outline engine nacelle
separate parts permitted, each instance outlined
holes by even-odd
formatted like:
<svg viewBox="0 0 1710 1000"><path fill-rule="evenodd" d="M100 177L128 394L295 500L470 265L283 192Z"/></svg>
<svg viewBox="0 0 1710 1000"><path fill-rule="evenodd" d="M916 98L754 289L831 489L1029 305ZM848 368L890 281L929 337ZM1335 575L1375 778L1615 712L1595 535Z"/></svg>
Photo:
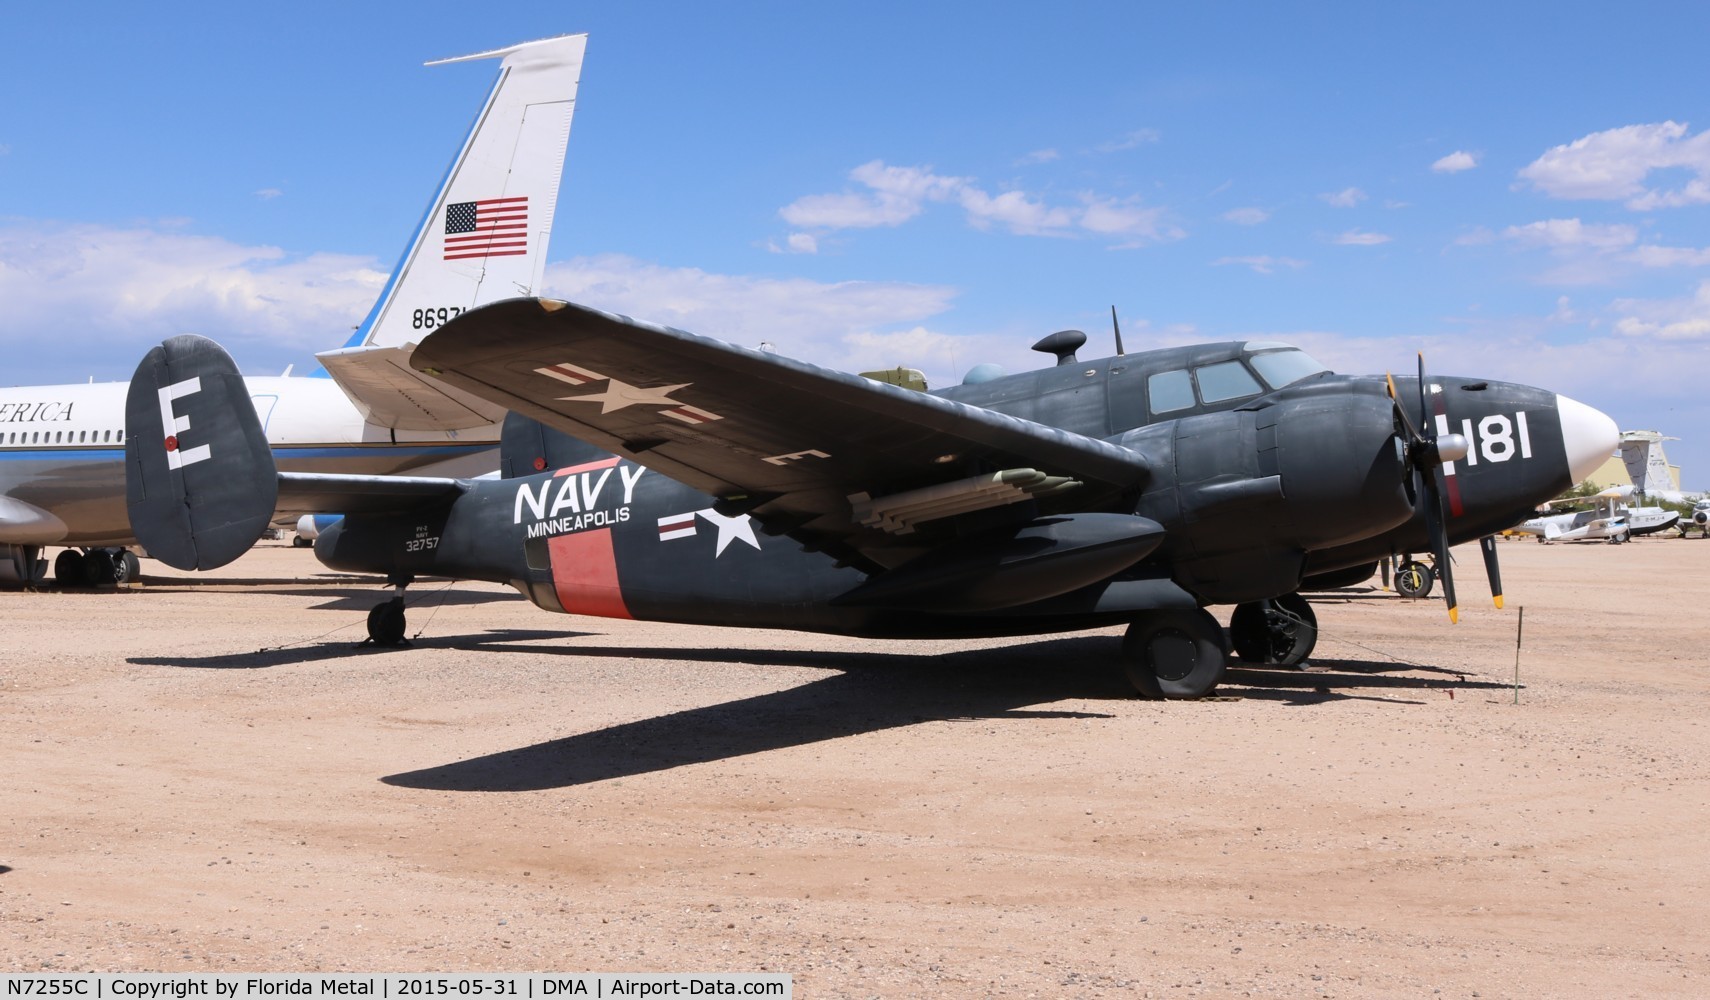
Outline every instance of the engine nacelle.
<svg viewBox="0 0 1710 1000"><path fill-rule="evenodd" d="M1184 585L1213 603L1236 602L1288 592L1298 587L1308 553L1385 533L1408 520L1414 510L1405 484L1409 474L1396 436L1392 402L1371 384L1343 380L1293 387L1236 410L1194 416L1132 431L1120 441L1174 472L1174 483L1143 493L1137 514L1159 521L1170 531L1166 548Z"/></svg>

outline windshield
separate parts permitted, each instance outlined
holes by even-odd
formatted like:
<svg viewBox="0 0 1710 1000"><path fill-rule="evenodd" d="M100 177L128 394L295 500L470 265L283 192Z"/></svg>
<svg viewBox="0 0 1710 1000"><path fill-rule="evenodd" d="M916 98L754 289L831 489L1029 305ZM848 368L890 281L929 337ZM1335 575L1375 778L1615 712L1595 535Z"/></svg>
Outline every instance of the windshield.
<svg viewBox="0 0 1710 1000"><path fill-rule="evenodd" d="M1291 348L1283 350L1251 355L1248 360L1252 366L1272 389L1278 389L1312 375L1328 372L1327 368L1300 350Z"/></svg>

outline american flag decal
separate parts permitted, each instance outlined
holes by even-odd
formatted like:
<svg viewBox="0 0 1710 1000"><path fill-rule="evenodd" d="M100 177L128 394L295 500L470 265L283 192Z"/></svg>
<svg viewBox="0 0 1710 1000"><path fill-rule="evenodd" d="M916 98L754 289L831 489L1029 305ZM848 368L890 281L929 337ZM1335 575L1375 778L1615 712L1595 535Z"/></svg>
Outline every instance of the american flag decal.
<svg viewBox="0 0 1710 1000"><path fill-rule="evenodd" d="M453 260L527 254L528 202L527 195L449 204L445 210L444 241L444 260Z"/></svg>

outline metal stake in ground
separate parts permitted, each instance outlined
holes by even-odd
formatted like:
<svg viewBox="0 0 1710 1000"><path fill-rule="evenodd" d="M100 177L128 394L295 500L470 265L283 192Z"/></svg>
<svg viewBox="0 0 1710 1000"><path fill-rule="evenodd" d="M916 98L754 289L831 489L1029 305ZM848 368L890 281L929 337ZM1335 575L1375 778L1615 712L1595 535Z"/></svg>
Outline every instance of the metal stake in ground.
<svg viewBox="0 0 1710 1000"><path fill-rule="evenodd" d="M1520 679L1519 681L1520 658L1523 629L1524 606L1519 606L1517 620L1516 645L1516 653L1514 673L1514 704L1518 706Z"/></svg>

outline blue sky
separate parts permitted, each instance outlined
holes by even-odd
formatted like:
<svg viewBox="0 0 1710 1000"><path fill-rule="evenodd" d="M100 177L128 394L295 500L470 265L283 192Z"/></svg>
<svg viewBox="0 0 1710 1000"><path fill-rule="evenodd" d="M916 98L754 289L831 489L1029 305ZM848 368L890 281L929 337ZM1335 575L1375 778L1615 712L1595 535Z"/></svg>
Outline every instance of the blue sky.
<svg viewBox="0 0 1710 1000"><path fill-rule="evenodd" d="M123 378L156 339L191 330L222 340L251 374L306 368L361 320L490 84L494 63L422 67L424 61L572 31L591 34L547 274L548 292L842 368L915 365L941 385L983 360L1018 368L1044 361L1025 347L1052 330L1080 326L1108 350L1108 307L1118 306L1129 348L1235 338L1292 340L1340 371L1411 370L1418 349L1434 371L1516 380L1562 391L1609 411L1622 427L1661 429L1690 486L1710 487L1710 407L1702 387L1710 349L1710 76L1701 69L1710 8L1696 4L1064 4L606 4L402 5L16 5L8 10L9 55L0 64L0 380L10 384Z"/></svg>

